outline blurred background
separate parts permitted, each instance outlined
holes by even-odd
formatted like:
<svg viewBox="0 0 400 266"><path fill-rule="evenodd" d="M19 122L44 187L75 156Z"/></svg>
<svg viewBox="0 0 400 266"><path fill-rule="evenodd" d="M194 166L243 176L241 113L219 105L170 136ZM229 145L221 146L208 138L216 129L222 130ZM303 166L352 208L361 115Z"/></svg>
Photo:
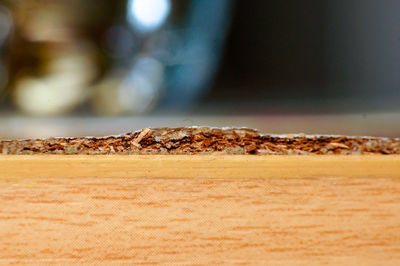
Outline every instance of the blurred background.
<svg viewBox="0 0 400 266"><path fill-rule="evenodd" d="M400 0L275 1L271 0L114 0L0 0L0 138L25 138L117 134L146 127L207 125L212 126L244 126L257 128L266 133L292 133L400 136L400 16Z"/></svg>

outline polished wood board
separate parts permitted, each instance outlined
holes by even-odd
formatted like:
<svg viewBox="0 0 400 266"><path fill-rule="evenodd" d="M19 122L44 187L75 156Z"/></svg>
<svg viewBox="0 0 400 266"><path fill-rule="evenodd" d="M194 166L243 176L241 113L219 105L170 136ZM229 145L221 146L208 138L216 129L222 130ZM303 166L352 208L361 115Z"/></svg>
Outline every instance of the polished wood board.
<svg viewBox="0 0 400 266"><path fill-rule="evenodd" d="M101 177L144 178L280 178L325 177L347 177L351 178L362 177L375 177L379 176L392 177L400 177L400 155L322 155L298 156L294 155L286 156L280 155L276 156L266 155L261 156L251 155L217 155L212 155L72 155L8 155L0 156L0 178L45 177L59 178L61 177L88 178Z"/></svg>
<svg viewBox="0 0 400 266"><path fill-rule="evenodd" d="M400 265L400 156L228 156L224 155L186 156L53 156L0 156L0 264L88 264L92 265L161 264L208 265L219 264L240 265L291 264Z"/></svg>

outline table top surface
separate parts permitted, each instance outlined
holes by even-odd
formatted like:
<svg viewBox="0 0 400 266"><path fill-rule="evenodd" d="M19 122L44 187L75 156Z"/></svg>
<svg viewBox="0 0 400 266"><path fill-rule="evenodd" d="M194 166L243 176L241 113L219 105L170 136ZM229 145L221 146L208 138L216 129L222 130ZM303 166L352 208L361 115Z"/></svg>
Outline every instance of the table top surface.
<svg viewBox="0 0 400 266"><path fill-rule="evenodd" d="M105 118L83 117L61 117L35 118L15 116L0 116L0 138L6 139L15 138L31 138L81 136L100 136L123 133L137 130L148 127L180 127L185 126L244 127L255 128L264 133L284 134L289 133L326 134L373 136L400 137L400 112L373 112L367 113L327 114L280 114L270 115L266 114L250 115L181 115L177 116L169 115L164 115L129 117L111 117Z"/></svg>

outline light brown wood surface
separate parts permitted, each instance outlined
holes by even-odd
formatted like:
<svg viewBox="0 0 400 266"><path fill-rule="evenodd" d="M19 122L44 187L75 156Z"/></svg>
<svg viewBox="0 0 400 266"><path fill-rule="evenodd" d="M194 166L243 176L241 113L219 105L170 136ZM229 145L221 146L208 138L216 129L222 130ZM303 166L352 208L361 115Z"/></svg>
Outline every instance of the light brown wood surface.
<svg viewBox="0 0 400 266"><path fill-rule="evenodd" d="M358 178L375 177L379 176L400 178L400 155L364 155L360 156L352 155L322 155L298 156L294 155L286 156L280 155L276 156L266 155L261 156L251 155L220 155L212 155L124 155L10 155L0 156L0 178L30 178L41 177L58 178L62 177L81 178L85 177L94 178L107 178L111 177L124 178L293 178L326 177L341 177Z"/></svg>
<svg viewBox="0 0 400 266"><path fill-rule="evenodd" d="M215 264L248 265L295 264L400 265L400 156L0 156L0 264L64 264L119 265L136 264L211 265Z"/></svg>

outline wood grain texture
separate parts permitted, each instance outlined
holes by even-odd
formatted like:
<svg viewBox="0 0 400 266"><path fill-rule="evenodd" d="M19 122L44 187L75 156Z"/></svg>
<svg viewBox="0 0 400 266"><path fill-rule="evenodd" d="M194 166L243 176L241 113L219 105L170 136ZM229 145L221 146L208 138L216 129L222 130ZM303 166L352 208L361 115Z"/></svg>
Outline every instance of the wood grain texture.
<svg viewBox="0 0 400 266"><path fill-rule="evenodd" d="M246 161L239 156L234 158L193 158L175 157L170 160L158 158L113 158L114 169L101 157L92 160L87 158L29 157L0 157L0 264L57 264L124 265L128 264L161 265L207 265L218 264L241 265L289 264L400 265L400 174L398 157L383 156L375 157L302 157L278 157L287 163L280 164L278 158L252 157ZM136 172L125 168L119 172L115 170L130 163L141 169ZM9 170L9 166L27 168L18 172ZM52 170L38 169L46 164ZM201 167L195 168L195 161L200 161ZM245 171L241 168L247 169L248 176L240 176ZM158 172L150 169L162 167ZM205 171L206 164L211 170ZM352 174L344 173L352 169Z"/></svg>
<svg viewBox="0 0 400 266"><path fill-rule="evenodd" d="M362 177L375 177L380 176L400 178L400 155L346 155L300 156L292 155L288 156L276 155L158 155L19 155L5 155L0 157L0 178L45 177L51 177L55 178L66 177L82 178L87 177L109 177L122 178L126 177L143 178L276 178L327 177L349 177L353 178Z"/></svg>

